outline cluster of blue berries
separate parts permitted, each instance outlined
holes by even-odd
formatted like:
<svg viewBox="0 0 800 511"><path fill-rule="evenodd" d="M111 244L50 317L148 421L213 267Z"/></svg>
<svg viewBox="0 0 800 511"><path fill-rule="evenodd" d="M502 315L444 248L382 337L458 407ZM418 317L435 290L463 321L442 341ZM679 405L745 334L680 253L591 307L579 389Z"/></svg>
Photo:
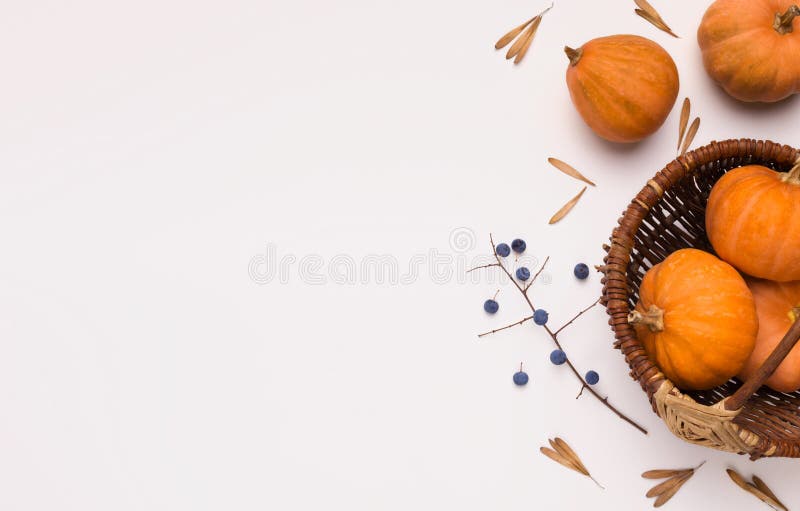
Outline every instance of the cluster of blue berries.
<svg viewBox="0 0 800 511"><path fill-rule="evenodd" d="M500 257L507 258L513 252L520 255L527 249L527 243L521 239L514 239L510 246L506 243L500 243L495 248L496 254ZM573 273L577 279L584 280L588 278L590 271L588 265L579 262L574 268ZM534 311L533 320L536 325L545 326L549 318L548 312L542 308ZM567 360L567 355L563 350L557 349L550 354L550 361L555 365L563 365ZM513 375L513 383L519 386L524 386L529 382L529 375L522 370L522 364L520 364L520 370ZM499 303L493 298L484 301L484 311L493 315L499 311ZM524 282L530 279L531 273L529 269L523 266L517 269L515 273L517 279ZM596 371L590 370L585 375L586 384L593 385L599 383L599 376Z"/></svg>

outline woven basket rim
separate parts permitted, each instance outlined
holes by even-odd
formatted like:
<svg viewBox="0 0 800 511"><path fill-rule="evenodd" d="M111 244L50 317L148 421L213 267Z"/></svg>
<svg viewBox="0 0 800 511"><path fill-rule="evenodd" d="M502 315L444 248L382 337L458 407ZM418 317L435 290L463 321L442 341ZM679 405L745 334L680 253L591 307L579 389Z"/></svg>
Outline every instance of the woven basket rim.
<svg viewBox="0 0 800 511"><path fill-rule="evenodd" d="M720 403L711 407L697 402L674 385L648 357L634 330L628 323L630 289L627 283L627 274L635 244L634 238L651 209L659 203L666 192L686 178L696 175L708 164L727 160L736 161L746 158L752 158L782 167L793 164L800 154L796 148L766 140L742 139L730 139L721 142L713 141L673 160L651 178L629 204L612 233L609 245L603 246L608 253L600 270L604 275L601 301L610 317L609 323L616 337L615 346L622 351L631 370L631 376L641 384L657 414L673 429L667 417L672 415L673 409L691 403L692 413L713 414L712 422L717 420L730 422L731 418L719 418ZM736 426L734 438L722 439L722 446L683 437L685 439L720 449L749 453L754 458L775 455L800 455L800 445L792 447L791 453L787 454L788 446L778 449L773 439L763 438ZM686 419L681 416L674 419L678 421ZM741 165L731 165L727 170Z"/></svg>

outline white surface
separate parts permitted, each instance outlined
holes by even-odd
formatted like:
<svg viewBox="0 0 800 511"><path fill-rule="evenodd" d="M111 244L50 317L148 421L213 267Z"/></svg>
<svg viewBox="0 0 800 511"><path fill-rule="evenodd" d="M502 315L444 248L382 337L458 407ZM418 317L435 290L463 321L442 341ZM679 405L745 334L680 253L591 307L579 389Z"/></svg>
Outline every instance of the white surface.
<svg viewBox="0 0 800 511"><path fill-rule="evenodd" d="M84 1L7 3L0 18L0 148L0 486L0 508L7 510L215 510L598 509L639 510L648 507L642 470L708 463L670 504L670 509L699 509L726 501L726 510L753 509L761 503L733 487L722 470L729 465L762 476L790 506L798 506L796 461L768 460L757 463L691 446L674 439L656 418L612 343L604 311L596 309L568 331L563 340L581 369L601 372L600 391L652 432L644 437L589 398L574 399L578 387L566 370L549 365L550 341L530 324L479 342L475 334L517 320L525 313L519 296L484 272L474 281L462 277L466 260L488 254L488 232L500 240L525 237L532 257L552 256L548 285L537 286L535 297L557 326L600 293L598 274L582 285L570 276L574 262L599 263L602 245L627 201L675 152L678 109L656 136L634 147L617 147L598 140L586 129L568 101L561 48L612 33L637 33L653 38L673 53L681 74L681 99L688 94L703 120L697 143L745 135L797 144L798 101L758 109L735 104L707 80L693 35L708 1L654 2L682 39L673 40L634 15L631 1L598 2L559 0L544 22L525 62L516 68L491 46L502 33L546 6L547 2L371 1L220 2L148 1L129 4ZM312 284L315 259L298 260L309 254L340 269L374 255L392 255L403 270L413 261L424 261L416 278L392 284L356 270L357 283ZM547 218L581 187L545 165L547 156L561 157L597 181L571 215L555 228L546 226ZM607 491L555 465L536 452L554 434L568 439ZM255 283L247 267L267 255L270 243L277 257L297 256L286 282ZM464 226L478 238L461 253L451 248L451 232ZM524 390L512 387L511 375L522 360L533 380ZM500 286L501 312L491 319L480 304ZM431 249L448 258L431 276Z"/></svg>

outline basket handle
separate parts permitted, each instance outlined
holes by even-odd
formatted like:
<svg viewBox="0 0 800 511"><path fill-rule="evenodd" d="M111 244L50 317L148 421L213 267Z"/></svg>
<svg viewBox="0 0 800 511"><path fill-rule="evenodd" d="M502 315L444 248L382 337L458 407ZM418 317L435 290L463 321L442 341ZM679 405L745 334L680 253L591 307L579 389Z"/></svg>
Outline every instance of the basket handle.
<svg viewBox="0 0 800 511"><path fill-rule="evenodd" d="M749 398L757 391L772 374L800 339L800 317L793 324L778 345L768 357L754 375L747 380L733 395L725 400L725 409L732 411L741 409Z"/></svg>

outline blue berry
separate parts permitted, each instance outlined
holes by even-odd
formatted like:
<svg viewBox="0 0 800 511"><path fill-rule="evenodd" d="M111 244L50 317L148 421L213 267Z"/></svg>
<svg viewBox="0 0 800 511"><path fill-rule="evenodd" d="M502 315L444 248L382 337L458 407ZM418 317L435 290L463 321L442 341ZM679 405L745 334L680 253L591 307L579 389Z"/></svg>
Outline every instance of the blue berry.
<svg viewBox="0 0 800 511"><path fill-rule="evenodd" d="M534 313L533 317L534 323L538 325L543 326L547 323L549 318L549 314L543 309L537 309Z"/></svg>
<svg viewBox="0 0 800 511"><path fill-rule="evenodd" d="M591 370L586 373L585 378L586 383L590 385L594 385L598 383L599 381L599 375L596 371L592 370Z"/></svg>
<svg viewBox="0 0 800 511"><path fill-rule="evenodd" d="M486 312L490 314L494 314L499 310L499 306L498 302L493 299L489 299L484 302L484 303L483 307L485 311Z"/></svg>
<svg viewBox="0 0 800 511"><path fill-rule="evenodd" d="M516 239L512 241L511 247L513 251L519 254L524 252L526 250L526 246L527 246L525 241L521 239Z"/></svg>
<svg viewBox="0 0 800 511"><path fill-rule="evenodd" d="M585 263L580 263L575 266L574 271L575 277L581 280L588 278L589 274L589 268Z"/></svg>
<svg viewBox="0 0 800 511"><path fill-rule="evenodd" d="M530 271L527 267L521 267L516 270L516 276L519 280L523 281L527 281L530 277L531 276Z"/></svg>
<svg viewBox="0 0 800 511"><path fill-rule="evenodd" d="M550 355L550 361L555 365L562 365L567 361L567 357L565 352L559 349L555 349L557 350L552 351Z"/></svg>
<svg viewBox="0 0 800 511"><path fill-rule="evenodd" d="M510 254L510 250L509 245L505 243L502 243L496 246L496 254L501 257L506 257Z"/></svg>
<svg viewBox="0 0 800 511"><path fill-rule="evenodd" d="M513 383L519 386L523 386L527 384L529 380L528 374L522 371L519 371L513 375Z"/></svg>

